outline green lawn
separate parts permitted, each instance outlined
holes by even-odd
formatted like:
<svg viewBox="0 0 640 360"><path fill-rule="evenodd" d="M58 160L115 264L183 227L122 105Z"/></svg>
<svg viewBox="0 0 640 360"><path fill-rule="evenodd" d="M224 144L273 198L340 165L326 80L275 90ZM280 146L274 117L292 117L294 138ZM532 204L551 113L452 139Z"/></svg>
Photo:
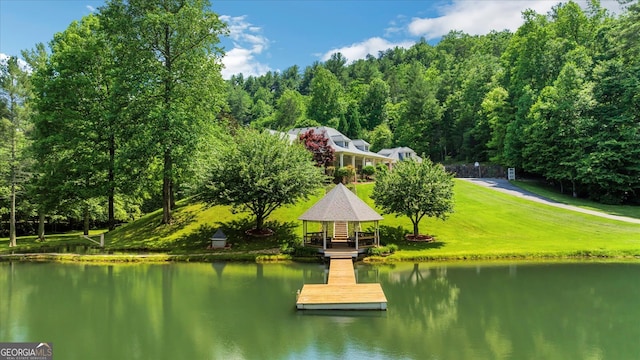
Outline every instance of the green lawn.
<svg viewBox="0 0 640 360"><path fill-rule="evenodd" d="M380 223L383 243L396 243L401 249L384 261L404 261L470 259L521 258L605 257L640 257L640 225L615 221L532 202L467 182L455 180L455 212L445 221L427 218L420 223L421 232L434 235L437 241L429 244L406 242L403 237L413 227L407 218L384 215L385 219ZM106 236L107 248L113 251L144 251L167 252L178 254L205 252L208 240L217 227L221 227L234 245L231 250L214 250L210 252L245 252L266 253L267 249L278 248L283 242L301 238L302 232L301 222L296 219L320 198L324 191L319 191L316 196L304 202L277 210L270 218L269 226L276 230L276 235L266 239L258 239L245 237L243 231L250 227L250 220L246 214L234 214L228 206L205 207L201 204L192 204L187 201L179 203L174 213L175 220L172 225L160 225L161 211L154 212L133 223L121 227ZM360 184L356 187L358 195L373 206L370 196L374 184ZM9 251L7 238L0 240L0 253ZM28 239L18 238L18 244L29 243Z"/></svg>
<svg viewBox="0 0 640 360"><path fill-rule="evenodd" d="M521 257L533 258L546 257L591 256L640 256L640 225L620 222L558 208L525 200L463 181L456 181L455 193L456 211L448 220L425 219L421 224L421 231L437 236L437 243L427 245L408 244L399 240L402 250L392 257L400 259L443 259ZM408 230L411 224L408 220L387 215L381 224L389 226L401 226Z"/></svg>
<svg viewBox="0 0 640 360"><path fill-rule="evenodd" d="M561 193L556 189L552 187L544 185L539 182L529 181L512 181L513 184L523 189L533 193L564 204L576 206L591 210L598 211L614 215L631 217L640 219L640 206L622 205L609 205L596 203L586 199L574 198L570 195Z"/></svg>

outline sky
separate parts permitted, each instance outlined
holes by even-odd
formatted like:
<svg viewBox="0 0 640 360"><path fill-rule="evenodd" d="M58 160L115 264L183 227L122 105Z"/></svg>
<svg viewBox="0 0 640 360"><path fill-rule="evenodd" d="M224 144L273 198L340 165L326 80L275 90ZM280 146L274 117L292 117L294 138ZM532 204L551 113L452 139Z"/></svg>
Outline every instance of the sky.
<svg viewBox="0 0 640 360"><path fill-rule="evenodd" d="M317 61L326 61L334 52L340 52L350 62L370 55L377 56L380 51L398 46L407 48L422 38L433 44L442 36L452 30L459 30L472 35L486 34L492 30L516 30L523 22L521 14L524 9L532 9L544 15L560 0L394 0L213 0L211 8L228 25L229 35L220 39L225 51L223 77L227 79L241 72L245 77L262 75L269 71L281 72L296 64L301 70ZM72 21L79 20L104 5L104 0L0 0L0 60L8 55L19 56L22 49L31 49L39 42L48 43L57 32L64 31ZM621 12L616 0L601 0L602 6L615 13ZM584 6L586 0L576 1Z"/></svg>

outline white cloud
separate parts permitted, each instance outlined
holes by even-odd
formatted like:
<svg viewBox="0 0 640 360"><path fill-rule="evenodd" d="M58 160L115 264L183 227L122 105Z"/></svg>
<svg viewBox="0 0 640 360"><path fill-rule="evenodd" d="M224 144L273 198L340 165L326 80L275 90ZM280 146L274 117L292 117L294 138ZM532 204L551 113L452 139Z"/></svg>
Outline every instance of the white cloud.
<svg viewBox="0 0 640 360"><path fill-rule="evenodd" d="M223 78L228 79L233 75L241 73L246 76L259 76L271 70L269 66L260 62L256 57L269 48L270 42L262 33L262 29L246 21L246 16L231 17L223 14L220 19L228 24L229 36L233 43L233 48L227 51L222 61L225 67L222 71Z"/></svg>
<svg viewBox="0 0 640 360"><path fill-rule="evenodd" d="M269 66L261 63L255 59L254 52L250 49L236 47L229 51L228 50L223 60L224 67L221 72L223 79L229 79L232 75L241 73L245 76L257 76L262 75L271 70Z"/></svg>
<svg viewBox="0 0 640 360"><path fill-rule="evenodd" d="M351 45L340 48L333 49L321 55L321 60L324 61L330 59L331 55L339 51L350 63L356 60L365 58L369 54L375 57L377 57L379 51L383 51L395 47L401 47L408 48L416 43L413 41L408 41L393 43L379 37L373 37L359 43L355 43Z"/></svg>
<svg viewBox="0 0 640 360"><path fill-rule="evenodd" d="M18 64L21 70L26 71L30 73L32 71L31 67L27 64L27 62L22 59L18 58ZM0 53L0 64L6 64L10 56L6 54L2 53Z"/></svg>
<svg viewBox="0 0 640 360"><path fill-rule="evenodd" d="M500 31L506 29L514 31L523 23L522 10L531 9L540 14L547 14L558 2L545 0L499 1L501 0L485 1L454 0L451 4L441 7L439 12L441 16L433 18L414 18L408 26L409 33L415 36L424 36L427 40L437 38L446 34L451 30L460 30L468 34L475 35L487 34L492 30ZM602 0L603 7L615 12L619 12L620 6L616 1ZM587 0L577 1L582 7L586 9Z"/></svg>
<svg viewBox="0 0 640 360"><path fill-rule="evenodd" d="M86 7L89 11L93 13L94 12L96 11L95 7L94 7L90 5L86 5Z"/></svg>
<svg viewBox="0 0 640 360"><path fill-rule="evenodd" d="M424 36L427 40L437 38L447 33L451 30L459 30L472 35L486 34L492 30L500 31L506 29L514 31L522 24L521 12L525 9L530 8L540 13L546 13L556 3L551 1L466 1L456 0L452 3L440 9L441 16L434 18L414 18L407 28L411 34L417 36Z"/></svg>

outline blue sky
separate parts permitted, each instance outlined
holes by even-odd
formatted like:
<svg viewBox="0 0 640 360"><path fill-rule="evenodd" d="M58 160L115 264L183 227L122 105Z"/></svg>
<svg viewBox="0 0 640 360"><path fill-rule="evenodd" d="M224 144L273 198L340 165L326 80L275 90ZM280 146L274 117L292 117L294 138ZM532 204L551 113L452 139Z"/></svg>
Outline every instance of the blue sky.
<svg viewBox="0 0 640 360"><path fill-rule="evenodd" d="M430 1L408 0L278 0L213 0L212 9L229 25L230 35L222 39L226 52L223 75L227 79L233 74L260 75L270 71L282 71L295 64L302 69L316 61L324 61L338 50L350 61L364 58L368 53L377 56L378 51L397 46L408 47L423 37L432 43L451 30L461 30L470 34L485 34L491 30L516 29L522 23L521 12L528 8L544 14L560 1L548 0L442 0ZM19 55L20 50L32 48L39 42L48 43L56 32L64 31L71 22L91 13L104 4L102 0L0 0L0 58L10 55ZM600 0L603 6L615 12L620 10L615 0ZM584 4L586 0L577 2Z"/></svg>

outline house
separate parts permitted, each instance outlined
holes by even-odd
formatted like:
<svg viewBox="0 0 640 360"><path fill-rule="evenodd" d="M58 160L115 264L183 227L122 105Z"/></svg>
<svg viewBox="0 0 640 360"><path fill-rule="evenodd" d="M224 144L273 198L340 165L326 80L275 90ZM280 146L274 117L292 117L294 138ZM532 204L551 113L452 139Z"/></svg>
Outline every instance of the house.
<svg viewBox="0 0 640 360"><path fill-rule="evenodd" d="M413 159L418 162L422 162L422 158L418 156L415 151L408 147L397 147L390 149L383 149L377 152L380 155L385 156L394 159L395 162L409 159Z"/></svg>
<svg viewBox="0 0 640 360"><path fill-rule="evenodd" d="M344 167L350 165L359 170L368 165L376 166L381 163L385 164L390 168L395 161L393 158L369 151L370 144L361 139L351 140L337 130L326 126L314 127L297 128L290 130L287 134L297 136L312 129L317 133L323 133L328 140L328 144L333 148L335 157L334 166L338 168Z"/></svg>

